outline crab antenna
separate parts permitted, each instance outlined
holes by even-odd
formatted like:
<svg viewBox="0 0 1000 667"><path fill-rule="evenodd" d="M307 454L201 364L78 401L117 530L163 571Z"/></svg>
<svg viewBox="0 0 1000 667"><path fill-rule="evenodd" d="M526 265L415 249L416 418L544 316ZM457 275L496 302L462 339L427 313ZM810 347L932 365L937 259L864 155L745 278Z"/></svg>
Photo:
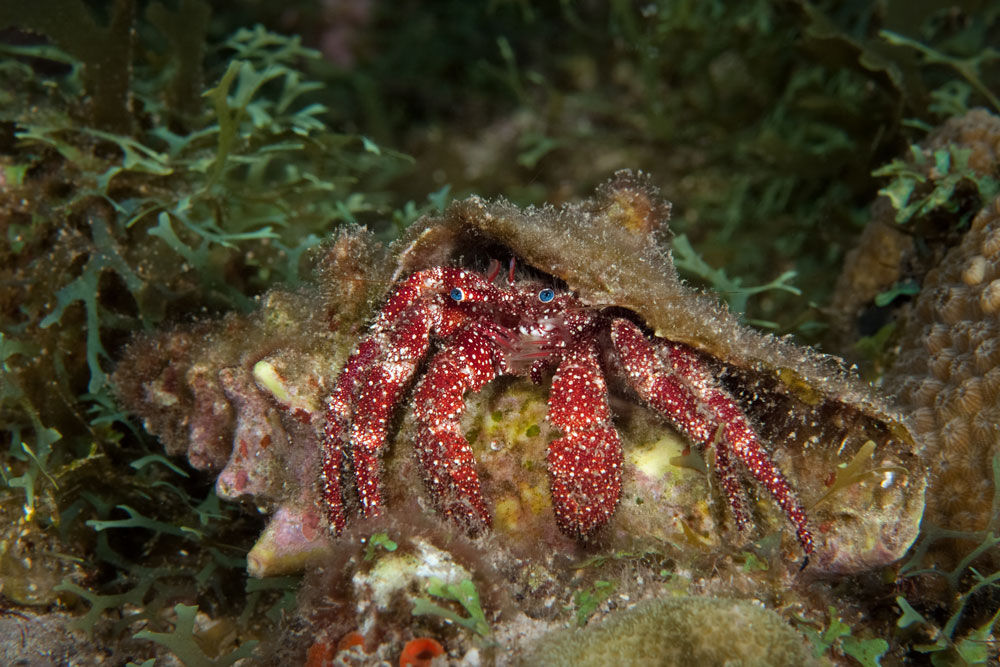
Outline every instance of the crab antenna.
<svg viewBox="0 0 1000 667"><path fill-rule="evenodd" d="M489 266L486 273L486 280L492 283L499 274L501 266L500 262L496 258L491 258Z"/></svg>

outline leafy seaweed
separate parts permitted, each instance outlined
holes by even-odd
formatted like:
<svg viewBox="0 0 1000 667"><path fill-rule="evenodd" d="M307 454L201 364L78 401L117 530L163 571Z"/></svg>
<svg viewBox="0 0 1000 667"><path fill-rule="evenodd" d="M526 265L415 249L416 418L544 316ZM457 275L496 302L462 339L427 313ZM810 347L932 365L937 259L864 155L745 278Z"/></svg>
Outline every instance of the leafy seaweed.
<svg viewBox="0 0 1000 667"><path fill-rule="evenodd" d="M864 639L853 636L851 627L843 622L834 606L828 608L829 622L826 628L820 631L798 618L799 630L806 636L813 648L813 656L818 659L834 649L838 650L853 658L865 667L878 667L881 663L881 658L889 651L889 644L882 638L872 638Z"/></svg>
<svg viewBox="0 0 1000 667"><path fill-rule="evenodd" d="M615 587L614 583L608 581L598 580L594 584L589 590L582 590L577 592L574 597L574 602L576 606L575 619L577 626L581 627L585 626L588 620L596 610L599 605L606 600L614 593Z"/></svg>
<svg viewBox="0 0 1000 667"><path fill-rule="evenodd" d="M981 70L985 64L995 61L1000 60L1000 51L990 47L978 51L973 55L967 58L963 58L947 55L925 44L890 30L882 30L878 34L891 44L908 47L913 49L920 53L925 63L946 65L952 68L962 77L993 106L995 110L1000 111L1000 100L981 79Z"/></svg>
<svg viewBox="0 0 1000 667"><path fill-rule="evenodd" d="M198 611L198 606L178 604L174 606L177 620L173 630L169 633L144 630L137 632L133 637L155 642L167 648L186 665L192 667L227 667L244 658L251 656L255 647L259 642L255 640L246 641L242 645L225 655L213 659L207 656L195 640L194 635L195 617Z"/></svg>
<svg viewBox="0 0 1000 667"><path fill-rule="evenodd" d="M694 249L685 234L678 234L672 241L675 264L680 271L697 277L706 282L726 300L732 310L737 313L746 313L747 303L750 297L770 290L779 290L799 296L803 293L789 282L796 277L796 271L792 270L787 271L766 284L750 287L743 286L741 277L729 277L724 269L711 267ZM775 323L762 323L766 326L777 327ZM761 326L762 322L756 321L757 326Z"/></svg>
<svg viewBox="0 0 1000 667"><path fill-rule="evenodd" d="M470 630L483 637L488 637L491 631L481 606L478 593L473 582L467 579L455 584L447 583L436 577L431 577L427 586L427 592L431 595L449 601L457 603L464 609L468 616L463 616L450 609L441 606L427 598L415 597L412 612L414 616L427 615L440 617Z"/></svg>
<svg viewBox="0 0 1000 667"><path fill-rule="evenodd" d="M72 593L86 600L90 604L90 608L85 615L75 618L71 626L85 631L89 634L93 634L96 624L107 610L125 609L128 605L139 610L145 607L146 597L157 579L150 577L138 583L127 592L119 594L98 594L81 587L71 582L65 581L56 586L56 590ZM130 621L138 614L127 614Z"/></svg>
<svg viewBox="0 0 1000 667"><path fill-rule="evenodd" d="M888 197L897 212L896 223L906 223L917 217L926 215L939 208L955 214L961 204L954 195L959 184L968 183L974 188L980 202L988 202L1000 192L1000 181L988 175L979 174L967 165L972 149L963 149L953 145L930 152L914 145L910 147L910 160L896 159L872 173L877 177L892 177L889 183L878 192ZM966 222L968 217L959 218L959 224ZM971 210L979 207L967 207Z"/></svg>
<svg viewBox="0 0 1000 667"><path fill-rule="evenodd" d="M938 627L914 609L903 596L897 596L896 601L903 613L897 621L897 627L905 629L917 624L924 626L931 634L932 643L916 645L915 650L921 653L930 654L933 665L954 665L957 657L964 665L987 664L989 657L989 646L994 628L1000 617L1000 608L984 623L957 640L954 636L962 611L961 607L950 617L943 628ZM998 573L988 584L985 578L963 596L964 599L982 585L995 585L1000 578Z"/></svg>
<svg viewBox="0 0 1000 667"><path fill-rule="evenodd" d="M371 561L375 559L377 551L376 550L380 548L388 552L394 552L398 547L397 543L390 539L387 533L375 533L368 539L364 553L364 561Z"/></svg>
<svg viewBox="0 0 1000 667"><path fill-rule="evenodd" d="M867 467L874 454L876 446L873 440L866 441L849 462L841 464L837 467L833 481L826 492L811 505L810 509L831 497L838 492L844 489L867 479L876 478L889 474L906 474L906 469L892 466L887 466L872 468Z"/></svg>

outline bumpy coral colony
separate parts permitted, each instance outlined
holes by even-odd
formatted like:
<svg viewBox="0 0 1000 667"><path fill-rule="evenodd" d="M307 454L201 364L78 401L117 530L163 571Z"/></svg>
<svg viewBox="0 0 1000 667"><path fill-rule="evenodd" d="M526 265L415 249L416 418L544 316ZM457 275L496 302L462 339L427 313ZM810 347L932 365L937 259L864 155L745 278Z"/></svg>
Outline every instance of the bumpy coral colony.
<svg viewBox="0 0 1000 667"><path fill-rule="evenodd" d="M433 499L443 514L474 532L490 526L492 520L483 498L471 448L459 428L466 391L477 391L499 375L529 376L536 384L552 373L548 419L562 434L548 446L547 459L553 507L560 529L583 540L610 518L620 498L623 457L619 435L612 422L605 376L617 378L701 447L714 451L716 472L739 527L749 524L749 508L736 466L741 462L758 482L770 492L794 526L802 549L809 555L815 548L805 512L787 479L770 458L751 423L731 394L712 375L702 353L687 345L644 333L624 309L587 306L574 295L531 280L515 280L513 262L504 280L496 260L486 275L468 270L438 266L413 273L395 289L339 375L328 402L323 447L322 488L330 525L338 534L346 524L342 478L350 464L364 516L381 513L380 466L393 412L404 399L408 385L433 346L437 348L413 391L416 449Z"/></svg>

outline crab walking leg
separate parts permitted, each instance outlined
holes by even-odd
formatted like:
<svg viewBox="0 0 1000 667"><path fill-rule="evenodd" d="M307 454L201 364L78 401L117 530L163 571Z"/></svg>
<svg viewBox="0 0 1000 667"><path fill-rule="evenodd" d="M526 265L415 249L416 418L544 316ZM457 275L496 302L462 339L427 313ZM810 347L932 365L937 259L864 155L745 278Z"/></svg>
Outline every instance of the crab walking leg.
<svg viewBox="0 0 1000 667"><path fill-rule="evenodd" d="M343 530L346 520L340 478L344 460L344 446L348 444L351 426L351 415L356 413L361 384L371 384L374 363L388 354L383 351L390 349L392 332L401 321L405 322L406 318L424 295L434 290L440 290L444 275L449 269L439 267L412 274L395 289L373 323L370 333L350 356L337 379L333 392L327 401L322 446L321 489L329 523L337 535ZM377 501L377 475L375 481Z"/></svg>
<svg viewBox="0 0 1000 667"><path fill-rule="evenodd" d="M671 373L638 328L626 320L617 319L612 323L612 338L617 352L627 372L629 382L641 398L666 417L682 432L703 448L712 447L715 453L715 471L731 509L738 529L745 529L749 522L745 492L737 476L730 453L723 440L722 429L714 428L704 410L700 409L694 395L683 382Z"/></svg>
<svg viewBox="0 0 1000 667"><path fill-rule="evenodd" d="M488 327L473 324L456 332L440 352L433 357L426 372L414 391L414 415L417 422L416 448L431 495L443 513L456 522L474 530L491 526L491 517L482 496L473 453L461 430L459 420L465 409L464 394L468 391L478 391L503 370L503 356Z"/></svg>
<svg viewBox="0 0 1000 667"><path fill-rule="evenodd" d="M731 457L731 452L724 442L722 429L716 429L715 434L711 442L715 456L715 471L728 501L738 530L744 530L749 526L750 518L745 490L736 473L735 465ZM665 376L662 386L658 387L658 396L674 395L677 390L688 391L680 386L674 378ZM663 408L654 401L649 401L652 406L663 412Z"/></svg>
<svg viewBox="0 0 1000 667"><path fill-rule="evenodd" d="M363 340L359 347L349 358L338 378L333 392L327 401L322 447L321 483L323 502L326 508L329 523L337 534L341 533L346 523L340 477L344 457L343 452L344 442L357 390L370 364L381 348L373 335Z"/></svg>
<svg viewBox="0 0 1000 667"><path fill-rule="evenodd" d="M702 446L711 446L715 439L716 467L731 504L738 485L729 455L735 456L745 464L755 479L763 485L776 500L796 529L797 538L807 555L814 551L814 544L804 510L787 480L773 463L741 409L730 394L716 383L693 350L682 344L665 341L657 343L673 368L666 368L655 348L634 324L620 319L612 323L612 339L632 384L641 397L662 412ZM733 505L738 524L744 508ZM709 413L707 434L703 423L706 418L702 411ZM716 439L714 427L720 430L720 437Z"/></svg>
<svg viewBox="0 0 1000 667"><path fill-rule="evenodd" d="M804 509L783 473L775 466L743 412L731 395L711 378L706 368L692 348L681 344L665 341L662 345L678 373L689 380L692 386L714 414L716 423L723 425L723 440L729 445L734 455L744 463L756 480L765 486L781 507L796 528L797 537L806 555L814 552L814 544Z"/></svg>
<svg viewBox="0 0 1000 667"><path fill-rule="evenodd" d="M353 417L346 430L352 454L355 482L363 514L367 517L378 515L383 504L380 485L381 456L385 447L390 419L417 367L429 348L431 332L440 320L440 308L429 304L416 303L399 314L392 328L377 334L378 352L356 382L350 411ZM335 527L340 498L332 498L331 494L326 496L328 516ZM327 480L331 479L333 473L323 470ZM336 454L327 453L333 465Z"/></svg>
<svg viewBox="0 0 1000 667"><path fill-rule="evenodd" d="M595 342L588 340L572 347L565 353L552 380L547 419L565 435L549 444L547 458L553 507L558 525L566 533L575 537L584 537L608 520L614 511L620 498L623 455L618 434L612 424L607 397L607 388L598 360L598 353Z"/></svg>

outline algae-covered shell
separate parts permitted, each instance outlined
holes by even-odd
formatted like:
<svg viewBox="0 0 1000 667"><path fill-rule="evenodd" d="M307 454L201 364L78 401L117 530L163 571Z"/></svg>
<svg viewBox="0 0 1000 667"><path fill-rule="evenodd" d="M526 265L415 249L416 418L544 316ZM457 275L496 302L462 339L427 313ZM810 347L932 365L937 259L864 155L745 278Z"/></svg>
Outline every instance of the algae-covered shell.
<svg viewBox="0 0 1000 667"><path fill-rule="evenodd" d="M440 216L423 218L387 250L359 230L343 231L321 257L317 285L292 293L276 290L266 295L256 313L146 337L133 344L114 377L123 401L178 451L184 446L193 465L221 471L219 489L227 497L250 495L274 514L251 559L255 574L274 574L301 567L303 554L311 558L324 548L316 486L323 402L343 360L365 332L364 318L376 310L393 283L413 271L445 263L485 270L491 259L517 258L518 265L561 281L587 304L630 312L654 334L694 346L751 417L777 464L796 488L816 529L818 544L810 572L855 572L899 559L915 538L922 510L925 478L906 425L834 359L748 328L713 299L682 285L663 242L669 208L641 176L622 172L582 204L522 210L503 200L489 203L476 196L453 204ZM643 504L623 503L606 538L624 531L642 539L673 540L667 516L678 507L704 505L711 493L683 485L670 493L654 491L674 478L669 469L649 479L626 466L626 489L634 480ZM419 472L393 480L394 462L411 457L390 454L386 472L386 494L412 496ZM661 436L640 436L624 418L621 429L631 455L652 446ZM503 480L510 465L490 462L505 457L477 456L485 479ZM754 512L762 518L776 510L764 493ZM717 536L720 521L698 511L708 531ZM542 453L546 444L544 428L533 437ZM531 403L544 415L544 396ZM515 464L515 478L527 474ZM503 498L495 497L499 518ZM684 501L670 501L677 491Z"/></svg>
<svg viewBox="0 0 1000 667"><path fill-rule="evenodd" d="M806 505L824 500L827 487L833 485L838 470L859 456L873 455L867 486L872 486L853 507L846 497L834 498L828 516L819 517L828 533L816 564L827 571L855 571L900 557L916 537L923 505L926 474L906 421L838 359L746 326L716 299L684 285L663 242L669 234L665 224L671 210L643 174L623 171L579 204L522 209L504 200L489 202L475 196L452 204L441 216L422 219L399 244L396 277L433 265L458 262L470 267L512 254L521 263L560 280L584 302L595 307L621 308L636 313L654 335L687 344L703 352L719 377L736 396L774 450L785 452L781 465L796 480Z"/></svg>

